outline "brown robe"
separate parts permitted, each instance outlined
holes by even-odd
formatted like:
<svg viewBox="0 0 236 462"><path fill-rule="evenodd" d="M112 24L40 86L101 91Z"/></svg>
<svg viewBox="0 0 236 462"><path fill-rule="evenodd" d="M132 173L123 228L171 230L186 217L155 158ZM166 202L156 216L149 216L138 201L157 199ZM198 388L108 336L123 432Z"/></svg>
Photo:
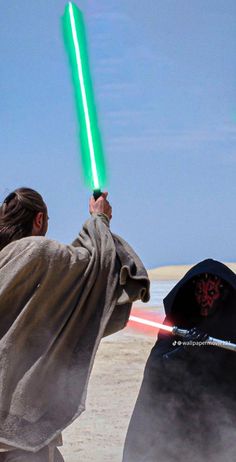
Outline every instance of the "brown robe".
<svg viewBox="0 0 236 462"><path fill-rule="evenodd" d="M125 326L128 320L132 302L138 299L149 300L149 283L146 271L138 257L126 242L111 233L106 216L97 214L86 222L81 232L72 245L65 245L43 237L28 237L10 243L0 253L0 443L29 451L37 451L47 445L59 435L61 431L84 411L88 382L97 349L102 336L115 332Z"/></svg>

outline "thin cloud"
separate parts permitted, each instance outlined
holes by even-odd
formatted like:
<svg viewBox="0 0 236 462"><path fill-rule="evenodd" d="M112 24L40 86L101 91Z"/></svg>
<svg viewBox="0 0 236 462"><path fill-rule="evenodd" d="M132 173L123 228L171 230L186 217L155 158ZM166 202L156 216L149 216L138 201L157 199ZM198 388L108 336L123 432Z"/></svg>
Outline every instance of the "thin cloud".
<svg viewBox="0 0 236 462"><path fill-rule="evenodd" d="M121 111L110 111L107 113L107 117L110 119L114 119L118 121L122 121L125 119L126 124L129 119L143 116L150 115L150 111L148 110L141 110L143 111L137 110L123 110Z"/></svg>
<svg viewBox="0 0 236 462"><path fill-rule="evenodd" d="M137 135L113 136L111 140L107 142L112 146L113 151L115 149L125 152L131 152L134 150L139 151L144 149L149 150L156 150L173 152L173 150L179 150L184 151L189 150L193 151L205 144L228 141L223 130L219 129L213 131L203 130L176 132L178 131L159 131L152 130L137 133ZM127 119L132 117L132 113L127 113Z"/></svg>
<svg viewBox="0 0 236 462"><path fill-rule="evenodd" d="M91 22L94 21L106 21L104 22L111 21L121 21L130 22L130 19L125 14L118 12L108 12L107 10L105 11L100 11L95 13L91 15Z"/></svg>
<svg viewBox="0 0 236 462"><path fill-rule="evenodd" d="M103 57L99 59L99 65L98 67L97 65L97 69L100 65L102 68L103 66L106 67L106 66L109 67L112 65L118 65L122 63L123 61L123 59L119 57L115 57L111 55L112 56L106 57L108 58Z"/></svg>
<svg viewBox="0 0 236 462"><path fill-rule="evenodd" d="M114 83L110 83L102 84L102 85L100 89L98 89L98 97L105 100L110 97L123 100L122 99L125 97L129 96L134 93L134 86L132 83L120 82L112 82Z"/></svg>

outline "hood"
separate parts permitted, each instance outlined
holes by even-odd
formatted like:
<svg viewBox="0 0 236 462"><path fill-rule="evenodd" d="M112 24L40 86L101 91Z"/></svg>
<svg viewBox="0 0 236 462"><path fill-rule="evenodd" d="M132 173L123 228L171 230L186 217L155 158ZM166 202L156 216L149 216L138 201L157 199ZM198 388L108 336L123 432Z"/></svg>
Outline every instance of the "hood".
<svg viewBox="0 0 236 462"><path fill-rule="evenodd" d="M167 318L172 324L184 327L189 328L195 325L204 324L218 324L221 322L225 323L225 321L234 318L236 323L236 276L234 272L230 270L227 266L218 261L211 259L207 259L197 264L189 270L186 274L167 295L164 300L164 307ZM199 311L194 295L193 282L195 278L206 273L219 277L227 288L227 295L221 303L222 306L215 315L206 320L201 319Z"/></svg>

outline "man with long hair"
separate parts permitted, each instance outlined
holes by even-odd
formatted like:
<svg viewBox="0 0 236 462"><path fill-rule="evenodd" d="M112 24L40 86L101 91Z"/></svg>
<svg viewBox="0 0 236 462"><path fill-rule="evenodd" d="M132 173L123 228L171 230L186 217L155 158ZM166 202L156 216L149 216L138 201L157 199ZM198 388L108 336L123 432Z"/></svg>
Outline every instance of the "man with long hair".
<svg viewBox="0 0 236 462"><path fill-rule="evenodd" d="M105 193L97 200L90 198L90 218L84 225L76 240L69 246L46 238L48 219L47 207L40 194L29 188L20 188L6 196L0 209L0 462L50 462L59 462L64 460L57 448L62 430L81 414L85 407L86 391L95 355L101 338L124 327L128 320L132 302L139 298L147 302L149 295L149 282L143 265L131 247L121 238L111 233L109 226L112 210Z"/></svg>
<svg viewBox="0 0 236 462"><path fill-rule="evenodd" d="M43 200L42 196L37 192L29 188L20 188L17 189L6 197L0 209L0 250L11 242L24 237L33 236L45 236L47 231L48 223L47 207Z"/></svg>

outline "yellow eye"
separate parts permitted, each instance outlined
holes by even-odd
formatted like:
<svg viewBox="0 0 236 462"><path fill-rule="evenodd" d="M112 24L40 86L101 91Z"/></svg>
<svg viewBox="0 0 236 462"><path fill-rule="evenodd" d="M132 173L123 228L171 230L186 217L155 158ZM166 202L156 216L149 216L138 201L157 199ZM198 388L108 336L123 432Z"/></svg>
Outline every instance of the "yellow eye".
<svg viewBox="0 0 236 462"><path fill-rule="evenodd" d="M210 295L214 295L216 293L215 290L209 290L208 293Z"/></svg>

